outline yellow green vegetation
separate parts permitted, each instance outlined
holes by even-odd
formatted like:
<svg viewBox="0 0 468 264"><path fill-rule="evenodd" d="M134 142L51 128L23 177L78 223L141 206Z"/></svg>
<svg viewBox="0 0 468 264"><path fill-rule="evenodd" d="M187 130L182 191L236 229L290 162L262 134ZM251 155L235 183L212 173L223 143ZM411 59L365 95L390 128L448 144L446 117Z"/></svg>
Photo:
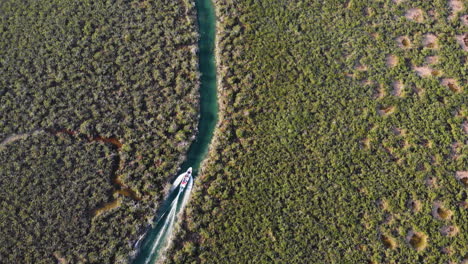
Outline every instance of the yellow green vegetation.
<svg viewBox="0 0 468 264"><path fill-rule="evenodd" d="M59 260L71 263L127 263L132 246L153 216L167 179L174 174L192 139L198 119L198 82L196 50L197 34L193 2L185 1L136 1L118 0L100 1L82 0L22 1L6 0L0 2L0 178L2 190L0 201L0 263L55 263Z"/></svg>
<svg viewBox="0 0 468 264"><path fill-rule="evenodd" d="M408 239L409 243L412 247L418 251L424 250L427 246L427 236L424 234L418 232L411 231L408 235Z"/></svg>
<svg viewBox="0 0 468 264"><path fill-rule="evenodd" d="M391 237L384 235L383 236L382 234L381 239L385 247L392 249L396 249L397 245L394 239Z"/></svg>
<svg viewBox="0 0 468 264"><path fill-rule="evenodd" d="M218 29L219 91L222 113L215 143L199 179L187 212L186 220L166 263L433 263L462 262L468 251L468 220L466 187L455 175L457 171L465 171L468 166L467 135L462 126L468 117L467 101L466 52L456 39L467 31L459 16L467 15L466 7L449 20L451 10L447 1L339 0L321 1L217 0ZM452 216L442 220L432 216L433 204L441 200ZM420 76L412 67L426 67L434 56L438 57L437 64L430 64L429 76ZM447 225L460 227L458 234L450 237L442 235L440 229ZM416 21L405 17L411 8L421 14ZM460 89L452 89L443 78L451 79ZM414 210L407 204L412 201L419 201ZM411 237L407 237L409 230L418 230ZM433 185L426 185L426 179L432 179ZM395 88L396 80L404 84Z"/></svg>

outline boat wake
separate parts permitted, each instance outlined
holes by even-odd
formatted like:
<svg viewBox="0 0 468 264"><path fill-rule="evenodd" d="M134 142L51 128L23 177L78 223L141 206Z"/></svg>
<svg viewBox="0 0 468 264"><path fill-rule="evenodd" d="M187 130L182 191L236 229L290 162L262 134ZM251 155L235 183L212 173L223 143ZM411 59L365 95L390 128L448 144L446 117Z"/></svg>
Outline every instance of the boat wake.
<svg viewBox="0 0 468 264"><path fill-rule="evenodd" d="M154 226L154 227L148 230L146 237L142 238L141 248L139 240L135 246L139 251L138 257L133 262L134 264L138 264L142 263L147 264L152 264L156 262L164 252L164 251L169 245L169 238L172 232L174 225L177 221L179 214L183 209L188 201L193 184L192 171L190 167L186 172L178 176L174 182L170 190L167 198L164 202Z"/></svg>

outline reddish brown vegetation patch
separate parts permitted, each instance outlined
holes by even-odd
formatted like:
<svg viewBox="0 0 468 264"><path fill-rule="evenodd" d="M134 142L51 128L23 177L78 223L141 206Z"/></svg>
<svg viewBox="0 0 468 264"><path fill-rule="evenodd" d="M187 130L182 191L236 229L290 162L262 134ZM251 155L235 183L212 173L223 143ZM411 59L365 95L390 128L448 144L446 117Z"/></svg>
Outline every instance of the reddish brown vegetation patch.
<svg viewBox="0 0 468 264"><path fill-rule="evenodd" d="M123 144L116 138L114 137L107 138L98 136L99 137L95 137L89 140L94 141L98 141L106 143L109 143L113 145L119 149L121 148Z"/></svg>
<svg viewBox="0 0 468 264"><path fill-rule="evenodd" d="M468 134L468 121L464 121L464 123L462 125L462 131L466 134Z"/></svg>
<svg viewBox="0 0 468 264"><path fill-rule="evenodd" d="M132 198L134 200L139 201L143 198L137 194L137 192L130 188L121 180L119 176L116 176L112 181L116 189L114 192L115 193L120 194L124 196Z"/></svg>
<svg viewBox="0 0 468 264"><path fill-rule="evenodd" d="M114 186L113 197L120 195L128 197L136 201L143 199L138 194L138 193L130 188L125 184L121 180L117 174L116 176L116 172L122 169L123 165L119 157L118 162L119 162L118 167L116 167L111 176L112 180L111 181ZM75 131L64 129L57 130L53 129L47 129L46 132L56 135L65 134L73 136L77 136L92 143L96 141L110 144L115 147L118 151L122 148L123 144L115 137L111 137L93 136L95 137L78 136L80 134ZM114 198L109 202L102 204L98 207L92 210L91 211L91 215L95 217L120 206L122 201L120 196L120 198Z"/></svg>
<svg viewBox="0 0 468 264"><path fill-rule="evenodd" d="M111 144L118 149L120 149L121 148L123 144L115 137L107 137L95 136L93 137L82 137L80 138L84 138L90 142L97 141ZM60 130L52 129L46 129L45 131L52 134L56 135L63 134L74 136L78 135L78 132L72 130L66 129L58 129Z"/></svg>
<svg viewBox="0 0 468 264"><path fill-rule="evenodd" d="M420 23L422 23L424 20L424 14L422 10L418 8L412 8L406 11L405 17L410 20Z"/></svg>
<svg viewBox="0 0 468 264"><path fill-rule="evenodd" d="M91 215L94 217L96 217L106 212L116 208L120 207L122 201L120 200L122 199L116 199L112 201L104 204L95 209L91 211Z"/></svg>

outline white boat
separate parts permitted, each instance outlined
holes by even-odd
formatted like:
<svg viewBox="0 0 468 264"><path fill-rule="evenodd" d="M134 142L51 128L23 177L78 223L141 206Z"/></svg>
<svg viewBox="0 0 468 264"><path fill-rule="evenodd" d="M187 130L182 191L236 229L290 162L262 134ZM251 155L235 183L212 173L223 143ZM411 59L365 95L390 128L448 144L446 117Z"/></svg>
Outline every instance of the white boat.
<svg viewBox="0 0 468 264"><path fill-rule="evenodd" d="M179 175L174 182L172 186L170 191L172 192L174 190L179 186L181 187L181 190L185 188L191 177L192 172L192 168L190 167L187 171Z"/></svg>
<svg viewBox="0 0 468 264"><path fill-rule="evenodd" d="M192 173L192 168L190 167L185 173L185 175L182 180L180 186L181 190L184 189L192 176L191 177Z"/></svg>

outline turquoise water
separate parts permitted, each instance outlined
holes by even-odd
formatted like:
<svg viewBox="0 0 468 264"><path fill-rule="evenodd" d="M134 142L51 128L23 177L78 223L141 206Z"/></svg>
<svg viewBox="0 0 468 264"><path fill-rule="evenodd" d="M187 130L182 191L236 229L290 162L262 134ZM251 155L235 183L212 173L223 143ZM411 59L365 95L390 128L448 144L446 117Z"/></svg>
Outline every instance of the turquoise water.
<svg viewBox="0 0 468 264"><path fill-rule="evenodd" d="M194 172L193 175L197 175L199 167L207 152L209 144L210 144L217 121L218 104L217 101L217 89L215 55L214 51L215 45L216 19L213 5L211 0L197 0L196 3L198 17L199 33L200 37L199 42L199 69L201 73L200 96L200 119L198 127L198 134L196 139L189 148L186 161L181 166L181 172L185 171L191 166Z"/></svg>
<svg viewBox="0 0 468 264"><path fill-rule="evenodd" d="M201 73L200 88L200 116L197 137L190 147L187 154L186 159L183 163L178 174L185 172L189 167L193 168L193 176L197 176L200 165L207 153L217 121L218 103L217 105L216 69L214 49L215 44L216 19L213 5L211 0L197 0L196 5L198 17L199 35L199 69ZM171 192L163 203L155 219L155 224L153 228L148 231L141 243L139 252L133 263L136 264L146 264L156 262L163 252L162 252L167 245L172 232L172 228L177 219L177 215L184 207L184 198L187 199L191 189L187 188L181 192L178 188Z"/></svg>

